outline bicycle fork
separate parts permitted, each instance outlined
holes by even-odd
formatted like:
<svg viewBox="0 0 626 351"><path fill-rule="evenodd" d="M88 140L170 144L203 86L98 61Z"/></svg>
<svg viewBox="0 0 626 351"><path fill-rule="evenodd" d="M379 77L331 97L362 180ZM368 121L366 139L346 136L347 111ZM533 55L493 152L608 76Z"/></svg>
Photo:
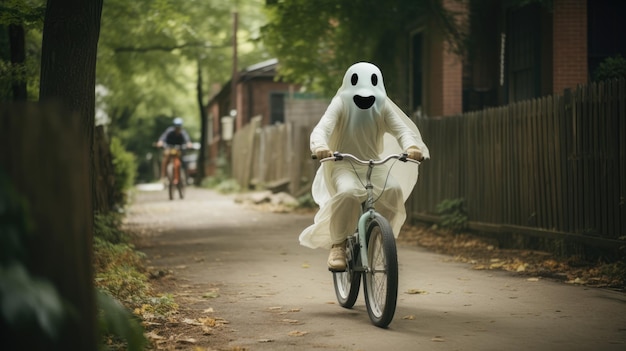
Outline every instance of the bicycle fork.
<svg viewBox="0 0 626 351"><path fill-rule="evenodd" d="M364 272L369 272L371 269L369 265L367 248L368 246L366 235L367 228L370 222L375 216L373 193L373 186L370 180L372 171L374 166L373 162L371 160L368 166L367 175L368 182L365 187L367 192L367 199L364 206L365 211L363 213L360 217L358 222L359 248L361 257L361 261Z"/></svg>

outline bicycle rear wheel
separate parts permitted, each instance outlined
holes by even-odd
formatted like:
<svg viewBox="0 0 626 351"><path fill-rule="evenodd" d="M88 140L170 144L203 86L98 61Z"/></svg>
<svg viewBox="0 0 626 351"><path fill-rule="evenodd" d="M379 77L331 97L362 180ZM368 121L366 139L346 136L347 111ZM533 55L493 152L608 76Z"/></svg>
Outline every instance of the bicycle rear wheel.
<svg viewBox="0 0 626 351"><path fill-rule="evenodd" d="M353 269L358 265L358 253L359 247L355 240L349 237L346 247L346 251L347 267L345 272L333 272L333 279L336 296L341 307L348 308L353 308L359 293L361 273Z"/></svg>
<svg viewBox="0 0 626 351"><path fill-rule="evenodd" d="M393 318L396 309L398 286L398 275L397 252L395 241L392 230L387 220L380 215L376 215L369 225L367 231L366 236L368 244L368 258L370 269L363 276L366 305L369 317L373 324L379 327L386 328Z"/></svg>

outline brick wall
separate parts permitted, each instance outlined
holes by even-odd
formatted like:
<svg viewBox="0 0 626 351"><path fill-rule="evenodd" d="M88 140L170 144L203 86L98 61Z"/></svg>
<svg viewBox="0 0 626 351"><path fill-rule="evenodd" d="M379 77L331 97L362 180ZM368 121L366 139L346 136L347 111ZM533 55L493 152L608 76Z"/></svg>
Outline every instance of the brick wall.
<svg viewBox="0 0 626 351"><path fill-rule="evenodd" d="M463 67L461 58L453 52L440 31L435 27L430 33L427 43L426 49L429 54L425 66L428 73L424 83L426 88L424 99L425 113L429 116L447 116L456 115L462 113L462 109ZM466 13L465 5L456 1L447 0L443 2L445 7L457 13ZM457 21L465 21L466 17L464 15L457 17Z"/></svg>
<svg viewBox="0 0 626 351"><path fill-rule="evenodd" d="M587 49L587 0L553 0L553 93L562 94L563 89L576 87L579 84L584 84L588 82Z"/></svg>

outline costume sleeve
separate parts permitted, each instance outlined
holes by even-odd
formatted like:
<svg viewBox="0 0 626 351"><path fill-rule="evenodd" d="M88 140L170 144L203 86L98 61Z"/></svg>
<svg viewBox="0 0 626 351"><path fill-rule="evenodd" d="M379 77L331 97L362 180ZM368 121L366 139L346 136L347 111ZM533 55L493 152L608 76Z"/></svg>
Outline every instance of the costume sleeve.
<svg viewBox="0 0 626 351"><path fill-rule="evenodd" d="M318 123L313 130L310 137L310 147L312 152L321 147L329 148L329 142L331 134L335 128L337 121L343 107L341 99L335 97L328 106L326 111Z"/></svg>
<svg viewBox="0 0 626 351"><path fill-rule="evenodd" d="M430 158L429 150L423 141L421 134L414 122L409 119L406 115L391 99L387 99L385 109L385 122L388 128L388 132L394 136L403 150L407 149L411 146L417 146L421 151L425 159Z"/></svg>

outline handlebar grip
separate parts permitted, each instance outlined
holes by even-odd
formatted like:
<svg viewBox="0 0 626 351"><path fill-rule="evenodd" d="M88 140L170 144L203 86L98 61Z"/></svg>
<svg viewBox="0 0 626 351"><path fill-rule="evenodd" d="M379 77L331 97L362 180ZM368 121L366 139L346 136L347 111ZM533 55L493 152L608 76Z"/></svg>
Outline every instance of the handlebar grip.
<svg viewBox="0 0 626 351"><path fill-rule="evenodd" d="M316 160L317 159L317 155L315 154L311 154L311 159Z"/></svg>

